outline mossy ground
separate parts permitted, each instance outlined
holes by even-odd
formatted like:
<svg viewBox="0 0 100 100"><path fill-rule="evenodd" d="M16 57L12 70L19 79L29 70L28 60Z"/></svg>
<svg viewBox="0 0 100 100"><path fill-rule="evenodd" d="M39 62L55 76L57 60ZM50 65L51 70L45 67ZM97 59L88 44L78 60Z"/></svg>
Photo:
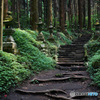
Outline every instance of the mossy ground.
<svg viewBox="0 0 100 100"><path fill-rule="evenodd" d="M14 86L21 82L27 78L35 72L39 72L43 70L46 70L53 69L56 63L51 57L48 57L39 50L38 48L41 44L41 42L37 41L36 42L38 33L34 31L30 30L25 30L15 29L14 28L15 32L13 35L15 41L17 45L17 50L18 48L19 53L16 55L9 53L1 51L0 52L0 93L10 92L9 91L9 89ZM56 34L54 34L54 37L56 41L57 45L65 44L67 43L71 43L71 40L66 37L63 33L59 33L62 40L58 38ZM47 32L43 32L45 38L47 43L49 44L49 47L56 46L52 44L47 40L47 37L49 37L49 33ZM4 37L5 39L5 35L4 33Z"/></svg>

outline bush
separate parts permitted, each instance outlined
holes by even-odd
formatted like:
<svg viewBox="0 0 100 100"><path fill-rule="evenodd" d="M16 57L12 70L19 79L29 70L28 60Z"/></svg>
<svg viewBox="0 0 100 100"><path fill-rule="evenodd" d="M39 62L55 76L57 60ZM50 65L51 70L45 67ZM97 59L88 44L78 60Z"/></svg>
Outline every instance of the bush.
<svg viewBox="0 0 100 100"><path fill-rule="evenodd" d="M39 71L47 69L50 69L55 65L53 60L51 59L53 58L48 57L45 55L36 47L34 46L38 46L40 43L41 42L37 42L34 38L34 35L33 34L29 34L28 32L23 30L23 31L19 29L16 29L16 31L13 36L17 44L18 48L20 52L20 55L26 57L26 58L28 61L29 64L30 62L30 67L31 69L37 71L35 70Z"/></svg>
<svg viewBox="0 0 100 100"><path fill-rule="evenodd" d="M0 51L0 92L8 92L8 89L13 86L16 86L14 85L21 81L27 78L30 74L30 70L24 67L24 66L17 62L17 57L15 55L8 53Z"/></svg>
<svg viewBox="0 0 100 100"><path fill-rule="evenodd" d="M94 40L93 37L87 44L87 48L89 56L88 66L89 64L88 69L88 70L90 74L92 79L93 79L93 84L98 85L96 86L100 87L100 43L99 39L100 37L98 37L98 38Z"/></svg>
<svg viewBox="0 0 100 100"><path fill-rule="evenodd" d="M0 93L8 92L10 87L12 87L26 79L31 74L38 71L50 69L54 69L53 68L55 65L55 61L50 57L48 57L45 55L37 48L41 43L36 41L37 33L33 31L29 30L24 31L26 30L15 29L15 33L13 35L14 39L17 44L17 48L19 51L20 52L19 55L16 55L8 53L1 51L0 52Z"/></svg>

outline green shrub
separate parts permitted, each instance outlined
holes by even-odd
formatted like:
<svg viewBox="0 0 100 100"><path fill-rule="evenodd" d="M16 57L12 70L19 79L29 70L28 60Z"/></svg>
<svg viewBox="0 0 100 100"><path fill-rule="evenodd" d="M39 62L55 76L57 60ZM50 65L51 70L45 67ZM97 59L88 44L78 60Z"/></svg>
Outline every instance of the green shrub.
<svg viewBox="0 0 100 100"><path fill-rule="evenodd" d="M28 77L30 76L28 75L35 73L33 72L38 72L42 70L52 69L55 65L55 61L50 57L48 57L41 52L37 47L41 44L40 42L36 41L37 33L33 31L29 30L24 31L26 30L15 29L15 33L13 35L14 39L17 44L17 48L19 51L19 55L16 55L0 51L0 93L8 92L10 87L13 87L14 86Z"/></svg>
<svg viewBox="0 0 100 100"><path fill-rule="evenodd" d="M90 54L90 55L88 63L89 64L88 68L89 74L90 72L91 77L93 80L93 84L98 85L96 86L100 87L100 46L99 48L100 43L96 40L97 41L93 41L91 44L91 45L88 46L89 51L92 51L88 53ZM90 43L89 42L89 44L90 44Z"/></svg>
<svg viewBox="0 0 100 100"><path fill-rule="evenodd" d="M20 52L20 55L26 57L26 58L30 64L31 69L36 70L34 71L38 70L39 71L52 68L54 65L55 65L53 60L51 59L53 58L48 57L41 52L40 51L36 46L35 48L36 44L38 46L40 43L35 40L33 34L29 34L29 33L23 30L23 31L19 29L16 29L16 31L13 36L17 44L18 48Z"/></svg>
<svg viewBox="0 0 100 100"><path fill-rule="evenodd" d="M14 85L21 81L27 78L30 74L30 70L24 67L24 66L17 62L17 57L15 55L8 53L0 51L0 92L8 92L8 89L13 86L16 86Z"/></svg>
<svg viewBox="0 0 100 100"><path fill-rule="evenodd" d="M0 52L0 93L7 92L9 91L9 88L14 86L20 82L21 82L25 79L29 77L29 75L35 73L33 72L38 72L42 70L44 70L53 69L56 63L55 62L51 57L48 57L39 50L38 47L40 46L41 42L36 41L37 37L37 32L26 29L28 30L25 30L15 29L15 33L13 35L14 39L17 44L17 48L19 52L19 54L17 55L13 55L15 54L8 53L1 51ZM63 33L59 33L60 37L61 35L62 40L58 39L56 34L54 34L54 37L56 41L59 45L69 43L71 43L70 39L66 38L66 37ZM47 41L49 34L48 32L43 32L45 38L49 46L49 48L54 48L56 49L57 47L51 43ZM5 35L4 33L4 37L5 39Z"/></svg>

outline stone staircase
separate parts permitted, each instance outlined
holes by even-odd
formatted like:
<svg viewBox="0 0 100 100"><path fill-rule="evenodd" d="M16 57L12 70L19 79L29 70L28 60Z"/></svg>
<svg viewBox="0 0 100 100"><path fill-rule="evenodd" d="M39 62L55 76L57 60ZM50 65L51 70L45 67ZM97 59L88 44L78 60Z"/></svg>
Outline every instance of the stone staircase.
<svg viewBox="0 0 100 100"><path fill-rule="evenodd" d="M68 45L61 46L59 49L58 64L63 66L66 65L64 66L69 65L83 65L84 63L84 52L85 54L84 49L84 44L86 44L89 40L91 38L91 34L84 34L76 40L75 41L74 40L72 44Z"/></svg>

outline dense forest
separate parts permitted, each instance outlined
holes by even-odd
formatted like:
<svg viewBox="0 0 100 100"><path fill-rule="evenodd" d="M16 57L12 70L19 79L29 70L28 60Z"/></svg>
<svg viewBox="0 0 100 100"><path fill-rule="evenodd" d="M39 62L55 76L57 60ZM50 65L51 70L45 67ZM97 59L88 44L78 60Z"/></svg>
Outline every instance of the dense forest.
<svg viewBox="0 0 100 100"><path fill-rule="evenodd" d="M76 79L87 79L87 77L81 75L82 71L89 73L89 78L91 81L89 84L100 89L100 33L100 0L0 0L0 94L1 92L0 98L5 97L5 98L1 100L5 100L6 96L5 93L9 93L9 91L22 83L26 80L30 79L30 76L34 77L36 74L46 70L56 70L60 68L60 71L64 66L68 67L67 71L73 71L79 71L81 74L75 74L74 72L67 77L63 78L65 74L63 75L58 73L54 76L59 78L55 79L55 78L41 80L35 79L31 81L34 83L53 81L58 81L68 80L68 77ZM46 93L45 96L57 99L49 99L52 100L73 100L71 99L65 99L61 97L57 97L50 94L50 95ZM24 99L27 100L41 100L40 99ZM13 99L6 99L8 100L14 100ZM45 100L50 100L48 99L42 99ZM23 92L22 90L19 92ZM72 75L74 73L74 76ZM18 100L20 99L15 99Z"/></svg>

